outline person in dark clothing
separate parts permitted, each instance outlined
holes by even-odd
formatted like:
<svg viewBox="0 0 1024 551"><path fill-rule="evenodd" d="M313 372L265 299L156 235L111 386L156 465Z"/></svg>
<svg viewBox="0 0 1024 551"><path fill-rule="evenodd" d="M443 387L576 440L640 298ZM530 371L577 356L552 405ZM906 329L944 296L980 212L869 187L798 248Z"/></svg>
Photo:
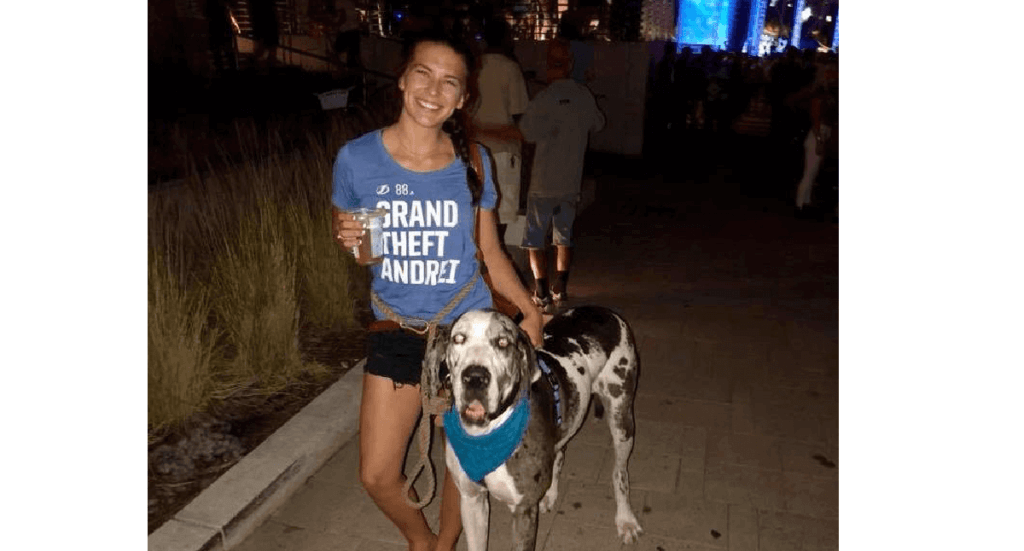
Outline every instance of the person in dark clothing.
<svg viewBox="0 0 1024 551"><path fill-rule="evenodd" d="M649 90L650 98L646 126L654 149L659 159L664 159L666 152L671 149L671 136L679 130L675 120L677 109L675 105L678 101L675 92L674 76L676 61L676 43L670 41L665 43L661 60L654 65L649 83Z"/></svg>
<svg viewBox="0 0 1024 551"><path fill-rule="evenodd" d="M703 55L694 58L689 47L684 47L677 63L675 77L682 91L681 95L686 105L684 123L689 128L702 128L707 87L707 79L704 69L705 60Z"/></svg>
<svg viewBox="0 0 1024 551"><path fill-rule="evenodd" d="M235 44L235 29L232 22L230 0L207 0L205 7L205 13L209 27L209 46L214 67L218 73L237 68L237 64Z"/></svg>
<svg viewBox="0 0 1024 551"><path fill-rule="evenodd" d="M770 134L778 165L775 172L780 187L776 190L783 196L788 196L790 192L789 186L801 169L803 150L801 144L809 125L806 114L798 109L796 97L804 81L804 73L797 50L791 46L772 68L768 89L769 99L771 103L771 125Z"/></svg>
<svg viewBox="0 0 1024 551"><path fill-rule="evenodd" d="M785 53L774 65L771 70L768 92L772 108L771 131L773 139L776 143L787 142L793 138L792 124L793 114L786 101L791 92L795 91L792 84L798 80L797 74L799 70L796 58L796 48L788 48Z"/></svg>
<svg viewBox="0 0 1024 551"><path fill-rule="evenodd" d="M344 66L353 69L361 67L361 44L359 15L355 8L354 2L350 0L335 1L335 19L334 24L337 32L332 46L336 56L340 58L343 54L345 58Z"/></svg>
<svg viewBox="0 0 1024 551"><path fill-rule="evenodd" d="M255 43L254 56L258 64L262 63L263 57L267 57L266 63L267 67L273 67L276 61L279 41L278 16L274 0L249 0L250 16Z"/></svg>

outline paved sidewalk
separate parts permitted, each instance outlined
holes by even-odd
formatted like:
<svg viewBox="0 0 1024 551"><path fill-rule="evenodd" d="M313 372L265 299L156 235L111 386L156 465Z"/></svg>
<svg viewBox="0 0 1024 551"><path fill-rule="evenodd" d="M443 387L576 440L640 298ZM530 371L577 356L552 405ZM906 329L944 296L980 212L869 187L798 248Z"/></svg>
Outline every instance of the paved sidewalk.
<svg viewBox="0 0 1024 551"><path fill-rule="evenodd" d="M635 549L639 550L760 551L832 550L838 546L838 225L793 219L778 202L740 198L737 179L721 168L700 184L641 180L609 174L598 175L598 203L581 215L570 289L572 303L605 305L619 311L632 323L640 350L641 370L636 406L636 444L630 463L632 503L645 532L636 545L624 546L616 538L610 476L611 448L606 425L591 418L569 447L556 512L541 516L538 548L546 551ZM349 441L254 533L234 549L241 551L405 550L401 536L373 504L357 482L357 436ZM507 508L492 505L491 550L508 549L510 525ZM425 510L435 529L439 498ZM434 446L433 461L439 475L443 461L439 444Z"/></svg>

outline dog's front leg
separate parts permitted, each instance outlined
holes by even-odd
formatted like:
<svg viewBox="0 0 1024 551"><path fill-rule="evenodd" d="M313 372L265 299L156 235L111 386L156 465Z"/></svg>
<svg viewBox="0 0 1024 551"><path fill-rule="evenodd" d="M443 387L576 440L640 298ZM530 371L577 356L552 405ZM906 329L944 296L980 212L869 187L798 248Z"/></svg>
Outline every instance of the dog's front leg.
<svg viewBox="0 0 1024 551"><path fill-rule="evenodd" d="M486 487L476 483L468 478L449 444L446 448L446 462L460 493L460 514L469 551L486 551L487 547L489 512L489 495Z"/></svg>
<svg viewBox="0 0 1024 551"><path fill-rule="evenodd" d="M487 491L483 490L472 494L461 493L460 511L467 542L468 551L486 551L487 547L489 511L489 500Z"/></svg>
<svg viewBox="0 0 1024 551"><path fill-rule="evenodd" d="M513 551L535 551L538 526L538 506L536 503L528 507L520 506L512 513Z"/></svg>

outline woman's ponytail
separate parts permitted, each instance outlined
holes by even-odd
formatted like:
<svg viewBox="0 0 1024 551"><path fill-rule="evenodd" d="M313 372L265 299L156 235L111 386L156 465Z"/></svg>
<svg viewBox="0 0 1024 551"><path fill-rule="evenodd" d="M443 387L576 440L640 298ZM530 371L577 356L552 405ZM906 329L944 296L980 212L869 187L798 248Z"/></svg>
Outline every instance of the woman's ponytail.
<svg viewBox="0 0 1024 551"><path fill-rule="evenodd" d="M473 206L477 206L482 196L484 175L481 157L472 140L472 127L468 116L463 109L456 109L452 115L443 125L442 129L450 135L456 154L463 162L467 168L467 183L471 193Z"/></svg>

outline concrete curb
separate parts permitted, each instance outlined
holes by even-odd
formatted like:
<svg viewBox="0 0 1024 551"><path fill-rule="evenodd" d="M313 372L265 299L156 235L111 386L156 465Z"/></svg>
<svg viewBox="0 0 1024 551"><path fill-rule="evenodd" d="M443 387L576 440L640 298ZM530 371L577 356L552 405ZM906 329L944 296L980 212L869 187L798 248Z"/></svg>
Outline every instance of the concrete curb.
<svg viewBox="0 0 1024 551"><path fill-rule="evenodd" d="M203 551L228 550L240 543L257 528L312 475L357 433L364 359L358 363L331 386L206 489L181 511L148 537L148 551Z"/></svg>

